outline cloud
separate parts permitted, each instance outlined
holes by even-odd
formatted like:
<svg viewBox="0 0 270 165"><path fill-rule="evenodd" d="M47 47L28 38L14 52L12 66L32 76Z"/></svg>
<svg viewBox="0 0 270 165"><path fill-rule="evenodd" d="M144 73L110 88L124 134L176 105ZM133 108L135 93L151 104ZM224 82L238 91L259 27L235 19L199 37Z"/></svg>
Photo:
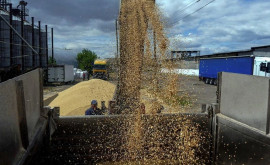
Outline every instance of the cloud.
<svg viewBox="0 0 270 165"><path fill-rule="evenodd" d="M29 10L30 17L35 17L36 24L40 20L43 28L46 23L50 27L54 27L54 36L55 56L58 61L73 63L78 52L85 48L95 51L99 56L104 58L109 57L113 57L115 53L115 19L117 18L119 10L119 0L26 0L28 3L27 7ZM20 0L12 0L13 6L17 6Z"/></svg>
<svg viewBox="0 0 270 165"><path fill-rule="evenodd" d="M181 34L183 44L179 44L181 49L189 48L198 49L203 51L203 54L212 53L219 51L229 51L234 50L247 49L253 46L262 45L269 45L270 41L270 23L269 19L270 11L269 12L270 5L269 1L256 0L252 1L240 0L217 0L198 12L183 19L182 18L193 12L201 6L207 3L207 1L201 1L197 3L198 5L194 5L180 13L176 14L178 10L186 6L185 1L181 2L181 1L173 2L173 6L179 6L179 8L175 7L171 7L170 13L172 14L169 16L171 21L180 20L174 27L169 30L172 38L179 36ZM160 2L163 7L168 7L172 0ZM194 35L189 35L190 31Z"/></svg>
<svg viewBox="0 0 270 165"><path fill-rule="evenodd" d="M180 49L201 50L203 54L236 50L247 49L253 46L266 45L270 43L270 23L269 19L270 11L270 2L262 0L216 0L212 3L196 13L190 14L212 0L200 0L198 3L197 0L185 0L181 1L175 0L155 0L168 20L170 26L165 30L171 41L171 49L182 50ZM68 59L75 59L76 54L83 48L87 48L92 50L102 57L113 57L116 51L115 40L115 19L117 18L119 10L119 0L28 0L28 7L30 11L30 15L35 17L36 21L41 20L43 25L47 24L55 29L55 47L60 49L55 53L59 59L63 58ZM19 0L13 0L15 6ZM170 24L175 22L178 22L173 26ZM73 50L65 50L65 48L71 49Z"/></svg>

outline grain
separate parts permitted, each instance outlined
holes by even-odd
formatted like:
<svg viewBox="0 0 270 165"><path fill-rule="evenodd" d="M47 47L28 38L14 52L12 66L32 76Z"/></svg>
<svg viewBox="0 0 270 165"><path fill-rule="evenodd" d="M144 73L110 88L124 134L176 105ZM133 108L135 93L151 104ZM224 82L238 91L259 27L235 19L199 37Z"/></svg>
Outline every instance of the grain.
<svg viewBox="0 0 270 165"><path fill-rule="evenodd" d="M116 164L134 164L131 162L139 162L135 164L148 164L147 161L152 162L149 164L166 164L163 160L170 160L170 164L205 164L198 158L196 153L200 152L200 146L202 143L198 126L190 120L184 117L173 119L165 123L156 113L161 103L165 108L167 104L168 108L179 109L181 105L178 103L186 104L188 97L178 96L178 90L179 82L178 75L172 73L175 68L174 62L168 59L170 55L168 47L169 41L166 35L161 12L152 0L121 0L121 10L119 18L120 26L120 67L119 80L117 92L117 104L120 108L123 114L132 114L132 116L126 124L122 126L124 139L121 150L125 151L122 160L127 163L119 162ZM149 116L151 120L143 120L140 108L141 103L145 104L147 114L152 114ZM162 67L170 71L164 79L161 73ZM164 133L162 125L166 125L169 131Z"/></svg>
<svg viewBox="0 0 270 165"><path fill-rule="evenodd" d="M60 115L63 116L77 116L84 115L86 110L91 107L90 106L91 100L96 100L98 101L98 105L100 108L101 104L101 100L106 102L106 106L108 107L108 101L112 100L114 93L115 89L115 85L109 82L97 79L93 79L88 81L82 82L60 93L59 94L59 95L49 106L53 107L58 106L60 107Z"/></svg>

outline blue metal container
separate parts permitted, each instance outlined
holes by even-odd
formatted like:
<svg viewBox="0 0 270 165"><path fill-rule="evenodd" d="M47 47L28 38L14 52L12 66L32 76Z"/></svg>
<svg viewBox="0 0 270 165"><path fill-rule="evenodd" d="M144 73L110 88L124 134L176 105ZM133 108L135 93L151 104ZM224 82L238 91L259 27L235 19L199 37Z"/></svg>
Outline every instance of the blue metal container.
<svg viewBox="0 0 270 165"><path fill-rule="evenodd" d="M242 74L253 75L254 57L250 56L245 56L241 57L230 57L214 58L204 59L200 59L199 73L199 77L202 78L208 78L217 79L219 71L220 72L224 72L237 73Z"/></svg>

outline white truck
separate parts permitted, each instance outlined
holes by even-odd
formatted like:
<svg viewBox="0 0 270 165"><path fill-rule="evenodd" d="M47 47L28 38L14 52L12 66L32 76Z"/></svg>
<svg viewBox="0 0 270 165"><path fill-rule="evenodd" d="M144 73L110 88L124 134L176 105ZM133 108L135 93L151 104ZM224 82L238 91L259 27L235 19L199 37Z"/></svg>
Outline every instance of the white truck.
<svg viewBox="0 0 270 165"><path fill-rule="evenodd" d="M48 69L48 82L51 83L65 83L74 81L74 66L72 65L56 65L54 66L49 66Z"/></svg>

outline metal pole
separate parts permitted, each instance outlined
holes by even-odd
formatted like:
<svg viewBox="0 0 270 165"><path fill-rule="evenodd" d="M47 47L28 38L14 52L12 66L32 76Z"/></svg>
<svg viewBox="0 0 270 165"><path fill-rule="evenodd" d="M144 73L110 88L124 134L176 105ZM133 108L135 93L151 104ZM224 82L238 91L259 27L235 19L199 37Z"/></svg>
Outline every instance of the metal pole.
<svg viewBox="0 0 270 165"><path fill-rule="evenodd" d="M46 48L45 46L46 52L46 62L47 68L49 63L48 64L49 60L48 53L48 27L49 26L45 25L46 37Z"/></svg>
<svg viewBox="0 0 270 165"><path fill-rule="evenodd" d="M42 22L38 21L39 35L39 67L42 67L42 61L41 48L41 23Z"/></svg>
<svg viewBox="0 0 270 165"><path fill-rule="evenodd" d="M52 49L52 60L55 60L54 59L54 41L53 34L54 36L53 32L53 28L51 28L51 35ZM52 62L53 62L54 61L52 61Z"/></svg>
<svg viewBox="0 0 270 165"><path fill-rule="evenodd" d="M16 29L14 29L12 25L10 25L9 21L7 21L0 13L0 18L8 25L19 38L23 40L26 45L31 49L33 49L31 50L35 52L34 53L38 54L32 47L21 35L21 34L18 33Z"/></svg>
<svg viewBox="0 0 270 165"><path fill-rule="evenodd" d="M24 42L22 38L21 41L21 53L22 67L22 71L26 70L25 69L24 58ZM24 37L24 13L22 9L21 11L21 35L23 39Z"/></svg>
<svg viewBox="0 0 270 165"><path fill-rule="evenodd" d="M32 47L35 48L35 38L34 23L34 17L32 17ZM32 67L35 67L36 63L35 65L36 61L35 63L36 59L36 55L33 51L32 53L33 54L32 57Z"/></svg>
<svg viewBox="0 0 270 165"><path fill-rule="evenodd" d="M13 43L12 45L13 39L13 31L10 27L10 66L14 65L13 64ZM12 4L9 4L10 12L9 22L11 26L13 23L13 17L12 8Z"/></svg>
<svg viewBox="0 0 270 165"><path fill-rule="evenodd" d="M119 47L118 42L119 44L118 40L119 36L118 38L118 22L117 18L115 22L116 32L116 43L117 51L116 56L116 60L118 60L119 56Z"/></svg>

